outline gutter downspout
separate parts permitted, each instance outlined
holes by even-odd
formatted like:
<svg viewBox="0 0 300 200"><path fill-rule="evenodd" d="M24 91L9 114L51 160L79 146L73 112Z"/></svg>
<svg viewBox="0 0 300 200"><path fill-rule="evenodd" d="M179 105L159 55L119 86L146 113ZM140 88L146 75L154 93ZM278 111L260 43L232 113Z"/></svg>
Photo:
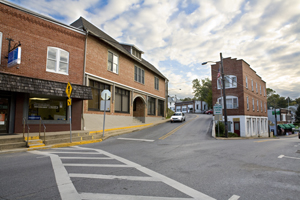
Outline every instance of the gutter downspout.
<svg viewBox="0 0 300 200"><path fill-rule="evenodd" d="M86 86L85 72L86 70L86 59L87 45L88 32L89 32L87 29L86 34L85 43L84 52L84 56L83 71L83 85ZM82 130L85 130L85 126L84 111L84 104L85 100L83 100L82 103L82 115L81 113L82 121Z"/></svg>

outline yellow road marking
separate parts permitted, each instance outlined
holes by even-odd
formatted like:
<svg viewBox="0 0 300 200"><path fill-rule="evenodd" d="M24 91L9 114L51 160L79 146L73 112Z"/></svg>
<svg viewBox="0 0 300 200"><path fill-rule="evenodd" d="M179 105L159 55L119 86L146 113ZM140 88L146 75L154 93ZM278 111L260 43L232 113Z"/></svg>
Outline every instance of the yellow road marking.
<svg viewBox="0 0 300 200"><path fill-rule="evenodd" d="M197 115L196 117L190 120L176 128L171 131L165 135L159 138L161 140L165 139L174 133L182 127L189 123L190 122L198 117Z"/></svg>
<svg viewBox="0 0 300 200"><path fill-rule="evenodd" d="M148 124L141 125L131 126L125 127L115 128L109 129L105 129L105 133L107 131L119 130L124 129L134 128L146 126L152 125L152 123ZM104 130L100 130L98 131L90 131L89 134L98 133L104 132L102 131Z"/></svg>

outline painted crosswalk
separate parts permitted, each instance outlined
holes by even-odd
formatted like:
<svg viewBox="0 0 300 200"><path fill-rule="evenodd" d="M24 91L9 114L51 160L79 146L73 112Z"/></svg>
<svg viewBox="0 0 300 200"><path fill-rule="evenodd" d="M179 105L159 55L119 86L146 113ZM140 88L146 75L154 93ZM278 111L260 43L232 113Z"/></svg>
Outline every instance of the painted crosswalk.
<svg viewBox="0 0 300 200"><path fill-rule="evenodd" d="M204 200L211 200L215 199L207 195L167 177L140 165L118 156L112 154L102 150L75 146L75 147L57 149L49 151L33 151L32 153L50 157L55 175L56 180L61 197L63 200L84 199L97 199L116 200L120 199L125 200L136 200L140 199L151 200L187 200L191 199ZM173 188L183 195L177 197L157 196L157 192L153 191L153 196L146 195L118 194L111 194L102 192L96 193L94 192L84 191L78 186L75 187L72 181L75 177L77 179L106 181L113 180L133 182L143 183L161 183ZM124 168L136 170L145 176L119 175L115 175L109 174L69 172L67 171L66 166L69 170L70 167L78 169L87 168L107 168L111 169ZM114 161L120 164L102 163L104 164L94 163L84 163L91 160L100 161ZM65 161L72 161L77 163L70 163Z"/></svg>

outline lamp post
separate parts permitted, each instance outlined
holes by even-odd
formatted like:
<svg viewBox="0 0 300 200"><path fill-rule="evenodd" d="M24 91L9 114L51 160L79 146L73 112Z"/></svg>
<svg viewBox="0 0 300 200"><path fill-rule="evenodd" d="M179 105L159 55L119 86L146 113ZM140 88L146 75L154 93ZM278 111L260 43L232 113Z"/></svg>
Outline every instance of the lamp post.
<svg viewBox="0 0 300 200"><path fill-rule="evenodd" d="M224 111L224 115L225 131L225 137L228 138L228 131L227 114L227 110L226 99L225 86L224 69L223 64L223 60L222 53L220 53L220 57L221 69L222 82L223 88L222 87L223 93L223 101ZM204 65L210 62L211 62L213 61L208 61L201 64Z"/></svg>

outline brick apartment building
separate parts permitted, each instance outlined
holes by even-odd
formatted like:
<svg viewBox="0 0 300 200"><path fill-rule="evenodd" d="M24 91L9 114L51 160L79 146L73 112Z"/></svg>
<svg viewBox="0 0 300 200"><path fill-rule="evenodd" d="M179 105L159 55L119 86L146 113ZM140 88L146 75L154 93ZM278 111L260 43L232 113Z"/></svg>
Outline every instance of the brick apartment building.
<svg viewBox="0 0 300 200"><path fill-rule="evenodd" d="M138 121L145 123L150 123L154 121L164 119L165 113L165 107L167 99L167 78L148 62L142 58L144 52L134 45L120 43L89 22L81 17L70 25L77 27L87 33L86 48L85 79L84 84L92 88L93 100L84 101L84 111L83 115L84 125L84 129L89 130L101 130L103 126L104 101L101 97L101 93L105 88L111 92L111 97L106 103L106 126L111 128L129 126L134 125Z"/></svg>
<svg viewBox="0 0 300 200"><path fill-rule="evenodd" d="M226 101L228 121L228 131L236 133L242 137L254 137L261 136L268 137L268 125L267 104L266 83L250 66L250 65L243 60L232 59L230 58L223 58L224 76L225 74ZM213 105L218 101L221 105L224 99L221 95L221 86L217 80L218 70L221 62L219 62L211 66L212 82L212 87Z"/></svg>
<svg viewBox="0 0 300 200"><path fill-rule="evenodd" d="M68 108L66 103L67 97L65 91L68 81L72 84L73 88L72 99L72 122L74 130L80 130L82 109L84 99L92 99L91 88L82 85L83 80L84 49L86 33L74 27L68 26L52 19L33 12L6 1L0 1L0 51L1 55L0 60L0 113L1 117L0 124L0 132L9 134L16 133L22 133L24 122L30 127L30 132L39 132L39 120L41 116L47 131L67 131L70 127L69 123ZM11 49L18 46L13 52L19 52L21 56L21 60L19 64L8 66L8 59L9 39L10 39Z"/></svg>

